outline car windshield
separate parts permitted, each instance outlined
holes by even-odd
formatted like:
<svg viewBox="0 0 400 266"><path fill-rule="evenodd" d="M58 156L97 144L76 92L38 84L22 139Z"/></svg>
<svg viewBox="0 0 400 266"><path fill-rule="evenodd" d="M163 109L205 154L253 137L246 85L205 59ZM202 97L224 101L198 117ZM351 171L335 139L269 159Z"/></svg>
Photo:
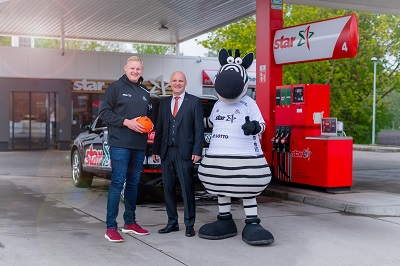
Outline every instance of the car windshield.
<svg viewBox="0 0 400 266"><path fill-rule="evenodd" d="M98 117L95 121L93 129L95 129L106 128L108 126L102 121L103 120Z"/></svg>

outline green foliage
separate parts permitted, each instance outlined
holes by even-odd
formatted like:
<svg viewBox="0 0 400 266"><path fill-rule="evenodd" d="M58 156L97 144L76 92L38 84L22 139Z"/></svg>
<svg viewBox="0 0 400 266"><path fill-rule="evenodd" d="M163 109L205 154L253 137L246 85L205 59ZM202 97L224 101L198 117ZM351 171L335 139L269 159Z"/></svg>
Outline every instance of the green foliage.
<svg viewBox="0 0 400 266"><path fill-rule="evenodd" d="M120 43L108 42L84 41L80 40L65 40L65 49L74 50L98 51L109 52L125 52L124 44ZM61 41L58 39L34 38L34 47L39 48L61 48Z"/></svg>
<svg viewBox="0 0 400 266"><path fill-rule="evenodd" d="M52 39L38 38L34 38L34 47L41 48L59 48L61 47L60 42L60 40L56 39Z"/></svg>
<svg viewBox="0 0 400 266"><path fill-rule="evenodd" d="M329 84L331 89L331 116L335 117L344 122L344 128L347 134L352 137L356 143L370 143L372 122L373 66L372 57L378 57L377 72L376 133L381 129L400 124L400 109L398 105L400 86L400 16L386 15L380 14L295 5L284 5L284 26L288 27L320 20L356 13L358 19L359 33L359 46L356 58L320 61L308 63L285 65L283 69L283 84L311 83L316 84ZM243 54L251 51L255 52L255 35L256 29L254 17L250 17L217 30L210 33L207 39L198 43L209 49L216 55L221 48L240 49Z"/></svg>
<svg viewBox="0 0 400 266"><path fill-rule="evenodd" d="M153 45L137 44L133 44L132 47L136 53L143 54L159 54L163 55L167 54L171 54L170 49L171 51L171 46L159 45ZM172 46L172 53L175 53L176 49L176 47L174 46Z"/></svg>
<svg viewBox="0 0 400 266"><path fill-rule="evenodd" d="M109 42L95 41L75 40L67 39L65 42L65 49L70 50L98 51L107 52L128 52L128 46L124 43ZM132 44L131 46L136 53L143 54L159 54L163 55L167 54L171 54L176 52L176 46L156 45ZM51 48L56 49L61 47L61 39L38 38L34 38L34 48ZM12 40L11 36L0 36L0 46L11 46Z"/></svg>
<svg viewBox="0 0 400 266"><path fill-rule="evenodd" d="M197 43L210 50L209 56L216 56L219 50L223 48L234 50L239 49L243 55L249 52L256 52L255 46L256 46L255 39L256 41L256 29L255 16L248 18L246 18L236 23L231 24L227 26L216 30L212 32L208 35L206 40L197 41Z"/></svg>
<svg viewBox="0 0 400 266"><path fill-rule="evenodd" d="M65 49L76 50L96 51L109 52L124 52L124 48L122 43L103 42L87 41L70 40L66 40L65 45Z"/></svg>
<svg viewBox="0 0 400 266"><path fill-rule="evenodd" d="M124 43L106 42L94 41L72 40L65 40L65 49L74 50L96 51L111 52L128 52L127 47ZM135 44L130 45L136 53L143 54L162 54L162 55L170 53L171 47L163 45L153 45ZM34 47L41 48L61 48L61 41L58 39L34 38ZM174 53L177 47L173 46L172 51Z"/></svg>
<svg viewBox="0 0 400 266"><path fill-rule="evenodd" d="M94 41L74 40L66 39L65 42L65 49L72 50L96 51L111 52L128 52L128 46L124 43L108 42ZM156 45L132 44L131 46L136 53L143 54L160 54L162 55L176 53L176 46ZM56 49L61 47L61 39L38 38L34 38L34 48L51 48ZM12 36L0 36L0 46L12 46Z"/></svg>
<svg viewBox="0 0 400 266"><path fill-rule="evenodd" d="M12 40L11 36L0 36L0 46L11 46L12 44Z"/></svg>

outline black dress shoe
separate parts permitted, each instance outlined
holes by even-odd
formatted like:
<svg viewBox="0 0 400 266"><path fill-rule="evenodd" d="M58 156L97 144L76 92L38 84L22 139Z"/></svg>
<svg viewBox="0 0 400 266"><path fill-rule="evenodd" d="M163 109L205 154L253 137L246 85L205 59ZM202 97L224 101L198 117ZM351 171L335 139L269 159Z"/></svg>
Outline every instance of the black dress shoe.
<svg viewBox="0 0 400 266"><path fill-rule="evenodd" d="M175 231L179 231L179 226L178 224L172 225L168 224L167 226L159 230L158 233L162 234L169 233Z"/></svg>
<svg viewBox="0 0 400 266"><path fill-rule="evenodd" d="M193 227L187 227L186 230L185 234L187 237L191 237L195 236L195 232Z"/></svg>

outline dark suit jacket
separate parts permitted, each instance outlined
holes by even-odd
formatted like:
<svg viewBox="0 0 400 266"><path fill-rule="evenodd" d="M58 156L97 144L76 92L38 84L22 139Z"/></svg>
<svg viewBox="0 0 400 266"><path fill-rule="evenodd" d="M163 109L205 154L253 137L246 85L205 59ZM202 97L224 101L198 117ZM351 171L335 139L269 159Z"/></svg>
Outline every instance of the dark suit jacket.
<svg viewBox="0 0 400 266"><path fill-rule="evenodd" d="M196 155L201 156L204 142L204 122L203 107L200 99L197 97L186 92L184 99L175 119L177 119L176 139L179 152L183 159L190 160L192 155ZM174 98L171 96L162 100L160 104L153 149L153 154L160 155L162 161L165 156L168 145L169 127L169 119L172 119L171 110L171 102Z"/></svg>

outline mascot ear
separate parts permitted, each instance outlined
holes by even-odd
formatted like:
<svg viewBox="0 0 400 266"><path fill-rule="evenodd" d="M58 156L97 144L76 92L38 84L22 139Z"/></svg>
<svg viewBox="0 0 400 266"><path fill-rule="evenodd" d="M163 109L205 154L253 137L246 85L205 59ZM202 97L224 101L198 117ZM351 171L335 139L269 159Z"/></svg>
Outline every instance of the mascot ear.
<svg viewBox="0 0 400 266"><path fill-rule="evenodd" d="M243 58L242 64L241 65L246 69L250 67L253 62L254 58L254 54L252 51L251 53L247 53Z"/></svg>
<svg viewBox="0 0 400 266"><path fill-rule="evenodd" d="M228 57L230 56L228 52L225 48L222 48L219 53L219 61L221 66L222 66L228 63L227 60Z"/></svg>

